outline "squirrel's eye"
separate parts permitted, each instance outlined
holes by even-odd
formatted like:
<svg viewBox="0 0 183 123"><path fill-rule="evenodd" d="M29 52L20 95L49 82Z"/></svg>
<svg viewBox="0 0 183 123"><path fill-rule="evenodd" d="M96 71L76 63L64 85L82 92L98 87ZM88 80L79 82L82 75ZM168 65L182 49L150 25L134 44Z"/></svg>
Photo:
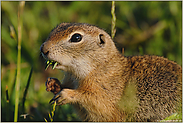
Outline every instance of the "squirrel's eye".
<svg viewBox="0 0 183 123"><path fill-rule="evenodd" d="M82 35L81 35L77 33L73 35L70 40L72 42L78 42L82 40Z"/></svg>

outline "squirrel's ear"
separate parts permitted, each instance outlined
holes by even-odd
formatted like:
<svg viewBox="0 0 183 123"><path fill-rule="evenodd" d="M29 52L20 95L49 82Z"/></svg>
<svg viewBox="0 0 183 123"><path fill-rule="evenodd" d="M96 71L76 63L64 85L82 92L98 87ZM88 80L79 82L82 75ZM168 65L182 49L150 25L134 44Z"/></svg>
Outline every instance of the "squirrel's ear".
<svg viewBox="0 0 183 123"><path fill-rule="evenodd" d="M105 43L105 36L102 34L99 35L99 40L98 45L101 47L103 47Z"/></svg>

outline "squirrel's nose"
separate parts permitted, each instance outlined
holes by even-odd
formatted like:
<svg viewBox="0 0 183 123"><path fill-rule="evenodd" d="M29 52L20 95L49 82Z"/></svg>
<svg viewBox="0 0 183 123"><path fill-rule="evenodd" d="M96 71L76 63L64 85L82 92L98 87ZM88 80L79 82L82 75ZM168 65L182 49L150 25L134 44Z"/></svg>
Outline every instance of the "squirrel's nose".
<svg viewBox="0 0 183 123"><path fill-rule="evenodd" d="M43 43L40 48L41 53L47 56L49 52L48 49L47 51L45 47L44 49L44 43Z"/></svg>

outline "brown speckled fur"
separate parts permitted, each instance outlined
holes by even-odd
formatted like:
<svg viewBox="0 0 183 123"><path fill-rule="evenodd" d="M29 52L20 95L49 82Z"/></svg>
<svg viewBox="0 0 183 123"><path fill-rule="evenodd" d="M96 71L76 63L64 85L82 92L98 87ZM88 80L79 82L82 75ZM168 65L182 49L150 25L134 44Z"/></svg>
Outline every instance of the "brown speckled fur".
<svg viewBox="0 0 183 123"><path fill-rule="evenodd" d="M136 121L154 121L163 119L168 116L175 112L176 112L176 107L178 104L176 103L183 101L181 100L182 94L182 68L174 62L170 61L167 59L162 57L152 56L135 56L133 57L129 57L129 63L131 63L132 76L136 78L137 84L137 96L139 100L139 107L135 114Z"/></svg>
<svg viewBox="0 0 183 123"><path fill-rule="evenodd" d="M55 68L64 70L67 73L61 85L58 80L53 78L48 78L46 84L47 90L57 94L51 99L59 104L63 105L67 103L73 104L77 109L81 117L85 121L154 121L161 120L173 113L175 113L182 100L182 70L181 66L172 61L162 57L144 55L146 56L138 56L126 57L121 55L117 50L110 36L103 30L94 26L86 24L68 23L62 23L51 32L46 42L42 44L41 51L44 57L58 62L60 64ZM81 41L76 43L68 42L74 33L79 33L83 36ZM133 102L134 107L131 111L131 106L127 107L124 101ZM135 89L132 89L127 86L133 85ZM135 94L130 97L127 95L133 93Z"/></svg>

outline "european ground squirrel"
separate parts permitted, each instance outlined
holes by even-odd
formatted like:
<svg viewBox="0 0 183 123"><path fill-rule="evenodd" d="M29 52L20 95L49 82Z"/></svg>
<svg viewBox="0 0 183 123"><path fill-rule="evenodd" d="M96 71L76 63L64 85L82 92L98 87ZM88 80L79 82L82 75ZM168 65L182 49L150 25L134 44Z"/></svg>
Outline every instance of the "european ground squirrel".
<svg viewBox="0 0 183 123"><path fill-rule="evenodd" d="M127 57L120 54L111 38L104 30L92 25L81 23L62 23L52 30L46 41L42 45L40 49L43 56L46 59L56 68L65 71L65 77L63 80L62 85L57 78L47 78L46 85L47 90L52 92L56 95L51 99L51 103L56 101L58 105L63 105L67 103L73 104L78 110L77 110L81 117L85 121L156 121L161 120L170 115L176 112L178 107L181 106L182 98L182 70L181 66L172 61L162 57L145 55L143 56L133 56Z"/></svg>

